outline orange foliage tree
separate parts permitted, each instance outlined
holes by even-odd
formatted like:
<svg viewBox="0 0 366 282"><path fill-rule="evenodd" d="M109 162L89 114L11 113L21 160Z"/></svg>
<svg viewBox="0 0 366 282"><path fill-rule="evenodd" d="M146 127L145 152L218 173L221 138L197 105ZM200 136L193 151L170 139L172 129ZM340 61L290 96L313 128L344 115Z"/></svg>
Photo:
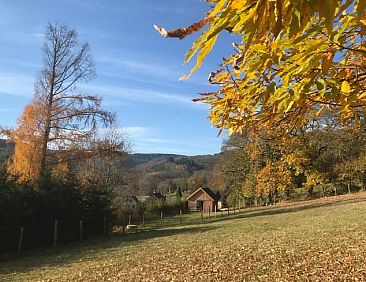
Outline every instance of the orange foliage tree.
<svg viewBox="0 0 366 282"><path fill-rule="evenodd" d="M42 136L39 134L43 127L43 109L39 106L41 104L33 103L26 106L21 117L17 121L17 129L10 132L10 137L15 144L15 150L10 162L7 167L8 172L13 175L18 177L18 182L31 181L36 181L40 175L40 169L39 165L41 157L41 146Z"/></svg>

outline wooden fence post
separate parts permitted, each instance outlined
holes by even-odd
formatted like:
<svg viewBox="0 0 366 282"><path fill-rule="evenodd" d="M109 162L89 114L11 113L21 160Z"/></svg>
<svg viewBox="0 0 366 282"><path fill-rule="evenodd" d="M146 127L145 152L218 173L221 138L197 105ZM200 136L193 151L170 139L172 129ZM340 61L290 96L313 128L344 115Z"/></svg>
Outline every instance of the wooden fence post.
<svg viewBox="0 0 366 282"><path fill-rule="evenodd" d="M142 216L142 225L144 228L145 224L145 215L143 214L145 214L143 211Z"/></svg>
<svg viewBox="0 0 366 282"><path fill-rule="evenodd" d="M125 214L123 214L122 219L122 234L125 235L125 228L126 230L125 225Z"/></svg>
<svg viewBox="0 0 366 282"><path fill-rule="evenodd" d="M81 219L79 222L79 236L80 234L79 240L81 241L83 237L83 223Z"/></svg>
<svg viewBox="0 0 366 282"><path fill-rule="evenodd" d="M24 227L20 227L20 231L18 245L17 251L20 252L22 248L23 241L24 231Z"/></svg>
<svg viewBox="0 0 366 282"><path fill-rule="evenodd" d="M182 224L182 210L180 208L180 224Z"/></svg>
<svg viewBox="0 0 366 282"><path fill-rule="evenodd" d="M214 207L215 219L217 218L217 206L215 205Z"/></svg>
<svg viewBox="0 0 366 282"><path fill-rule="evenodd" d="M240 214L241 211L241 200L239 198L238 210Z"/></svg>
<svg viewBox="0 0 366 282"><path fill-rule="evenodd" d="M160 214L161 224L163 223L163 212L162 210Z"/></svg>
<svg viewBox="0 0 366 282"><path fill-rule="evenodd" d="M58 237L58 219L55 219L54 226L54 238L53 247L54 249L57 245Z"/></svg>
<svg viewBox="0 0 366 282"><path fill-rule="evenodd" d="M106 216L104 216L103 221L103 235L106 235L106 230L107 228L106 224L107 226L106 221Z"/></svg>
<svg viewBox="0 0 366 282"><path fill-rule="evenodd" d="M203 209L201 209L201 220L203 223Z"/></svg>
<svg viewBox="0 0 366 282"><path fill-rule="evenodd" d="M128 225L131 225L131 215L129 215L129 218Z"/></svg>

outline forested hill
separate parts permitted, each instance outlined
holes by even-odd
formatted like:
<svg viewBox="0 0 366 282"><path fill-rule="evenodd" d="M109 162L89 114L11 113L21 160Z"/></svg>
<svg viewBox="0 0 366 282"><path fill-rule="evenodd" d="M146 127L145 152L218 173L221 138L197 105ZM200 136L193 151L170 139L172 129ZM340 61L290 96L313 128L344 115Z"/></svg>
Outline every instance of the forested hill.
<svg viewBox="0 0 366 282"><path fill-rule="evenodd" d="M11 155L14 149L14 144L3 139L0 139L0 165L2 165Z"/></svg>
<svg viewBox="0 0 366 282"><path fill-rule="evenodd" d="M133 168L141 165L148 166L153 166L159 163L165 162L172 163L174 162L181 165L185 165L189 170L200 170L212 167L214 163L218 158L220 154L210 155L205 155L189 156L173 154L148 153L147 153L137 153L133 154L130 154L126 161L126 168Z"/></svg>
<svg viewBox="0 0 366 282"><path fill-rule="evenodd" d="M0 148L3 148L7 146L7 144L6 140L2 139L0 139Z"/></svg>
<svg viewBox="0 0 366 282"><path fill-rule="evenodd" d="M180 157L180 155L172 154L149 153L136 153L134 154L130 154L128 158L127 159L126 164L127 168L131 168L135 167L139 165L145 164L151 161L167 160L173 158Z"/></svg>

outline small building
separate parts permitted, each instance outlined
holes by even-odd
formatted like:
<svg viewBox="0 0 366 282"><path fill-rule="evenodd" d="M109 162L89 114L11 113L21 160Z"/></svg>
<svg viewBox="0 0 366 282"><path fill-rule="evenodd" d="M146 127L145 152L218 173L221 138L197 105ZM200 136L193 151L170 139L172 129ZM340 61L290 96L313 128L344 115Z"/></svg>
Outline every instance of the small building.
<svg viewBox="0 0 366 282"><path fill-rule="evenodd" d="M139 203L144 203L151 197L149 196L136 196L137 200L138 198Z"/></svg>
<svg viewBox="0 0 366 282"><path fill-rule="evenodd" d="M155 201L158 200L165 201L166 198L160 193L155 191L150 195L150 198Z"/></svg>
<svg viewBox="0 0 366 282"><path fill-rule="evenodd" d="M162 194L155 191L149 195L137 196L127 196L124 201L124 206L127 207L134 209L147 204L147 203L151 203L154 205L156 205L158 203L163 203L165 202L165 198Z"/></svg>
<svg viewBox="0 0 366 282"><path fill-rule="evenodd" d="M220 203L221 196L219 192L215 192L210 189L211 188L206 187L202 187L200 188L199 188L189 196L187 198L188 205L188 209L191 211L195 211L212 212L219 209L221 206L221 201Z"/></svg>
<svg viewBox="0 0 366 282"><path fill-rule="evenodd" d="M139 201L137 197L135 196L128 196L125 201L125 206L131 208L137 208L139 204Z"/></svg>

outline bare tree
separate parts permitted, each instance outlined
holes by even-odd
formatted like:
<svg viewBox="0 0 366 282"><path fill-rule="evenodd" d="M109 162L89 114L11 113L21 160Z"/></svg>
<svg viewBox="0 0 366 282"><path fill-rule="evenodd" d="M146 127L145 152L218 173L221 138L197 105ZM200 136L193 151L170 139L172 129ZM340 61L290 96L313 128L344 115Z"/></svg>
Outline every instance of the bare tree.
<svg viewBox="0 0 366 282"><path fill-rule="evenodd" d="M42 135L40 164L39 165L40 177L44 176L47 170L47 162L49 149L64 150L67 148L76 147L84 143L86 139L90 138L98 124L109 125L113 124L115 120L115 116L110 112L106 111L101 108L101 98L98 96L90 95L80 92L77 86L81 82L87 82L95 76L95 70L89 46L87 43L80 44L76 32L65 25L56 23L48 25L45 35L44 54L44 66L39 79L36 83L35 90L35 101L40 104L44 110L43 129L40 134Z"/></svg>
<svg viewBox="0 0 366 282"><path fill-rule="evenodd" d="M91 140L86 143L86 148L83 149L89 155L86 159L79 163L78 168L79 176L81 179L82 183L88 184L90 183L98 184L110 187L116 186L121 184L126 173L123 164L124 161L127 157L130 150L130 144L125 139L121 131L113 128L96 132Z"/></svg>

